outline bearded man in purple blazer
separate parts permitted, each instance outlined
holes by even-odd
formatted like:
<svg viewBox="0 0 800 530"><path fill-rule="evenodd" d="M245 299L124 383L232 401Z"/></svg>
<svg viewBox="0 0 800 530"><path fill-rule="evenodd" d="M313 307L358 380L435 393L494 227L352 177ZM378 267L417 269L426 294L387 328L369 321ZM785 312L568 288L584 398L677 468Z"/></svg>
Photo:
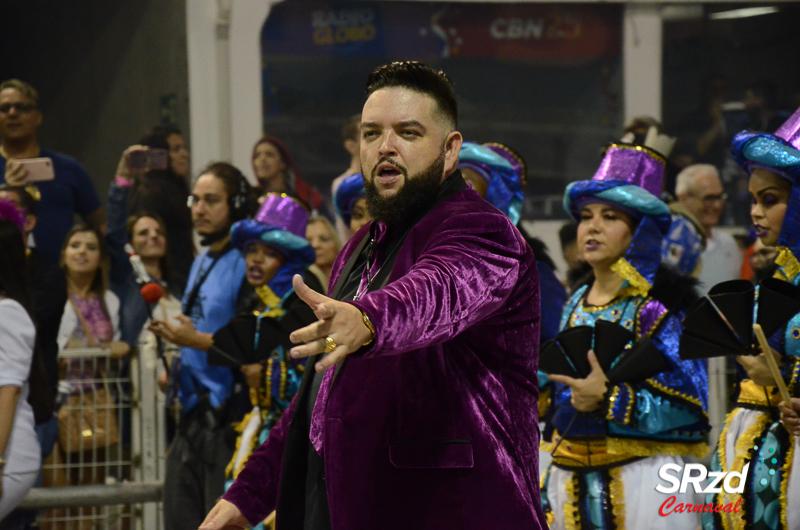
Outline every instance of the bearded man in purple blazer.
<svg viewBox="0 0 800 530"><path fill-rule="evenodd" d="M467 186L457 168L462 136L457 130L457 101L448 76L418 62L402 62L381 66L369 76L361 126L361 159L371 223L356 233L337 258L331 276L329 298L311 291L297 275L293 281L297 294L311 306L320 321L292 333L293 357L310 359L296 398L200 528L204 529L242 528L259 523L276 509L278 530L547 529L538 487L537 375L540 309L537 269L532 251L508 218Z"/></svg>

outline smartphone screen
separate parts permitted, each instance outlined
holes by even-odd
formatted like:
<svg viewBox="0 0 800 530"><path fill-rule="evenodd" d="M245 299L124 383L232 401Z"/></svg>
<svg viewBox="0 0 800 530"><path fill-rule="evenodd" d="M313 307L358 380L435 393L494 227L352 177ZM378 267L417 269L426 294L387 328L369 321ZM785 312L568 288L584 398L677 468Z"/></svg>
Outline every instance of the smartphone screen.
<svg viewBox="0 0 800 530"><path fill-rule="evenodd" d="M127 156L126 162L129 169L134 170L143 170L148 168L149 155L147 150L135 150L130 152Z"/></svg>
<svg viewBox="0 0 800 530"><path fill-rule="evenodd" d="M132 170L141 170L145 171L154 170L166 170L168 166L168 153L166 149L156 148L149 148L130 152L127 156L127 165Z"/></svg>
<svg viewBox="0 0 800 530"><path fill-rule="evenodd" d="M166 149L157 148L153 148L148 151L149 157L149 161L148 168L155 170L166 170L168 167L168 153Z"/></svg>
<svg viewBox="0 0 800 530"><path fill-rule="evenodd" d="M23 159L18 160L18 164L22 165L27 174L25 178L25 182L26 184L45 181L54 180L55 176L53 166L52 159L46 157L41 158Z"/></svg>

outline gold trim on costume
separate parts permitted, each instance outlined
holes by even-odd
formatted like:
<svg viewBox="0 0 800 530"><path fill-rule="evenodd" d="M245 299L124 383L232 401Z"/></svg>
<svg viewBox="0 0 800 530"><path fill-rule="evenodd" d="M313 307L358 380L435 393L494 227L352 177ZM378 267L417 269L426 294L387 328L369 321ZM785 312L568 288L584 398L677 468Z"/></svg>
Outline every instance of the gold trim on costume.
<svg viewBox="0 0 800 530"><path fill-rule="evenodd" d="M628 405L623 420L625 425L629 424L630 422L633 407L636 400L636 394L631 384L625 383L621 383L628 388L629 398Z"/></svg>
<svg viewBox="0 0 800 530"><path fill-rule="evenodd" d="M646 297L652 286L624 257L618 260L611 266L611 270L620 277L628 281L629 286L623 289L618 293L618 297L627 296L639 296Z"/></svg>
<svg viewBox="0 0 800 530"><path fill-rule="evenodd" d="M577 473L572 472L572 476L567 479L565 489L567 498L563 508L564 510L564 525L566 530L580 530L581 526L578 505L579 500L577 495L578 483Z"/></svg>
<svg viewBox="0 0 800 530"><path fill-rule="evenodd" d="M607 443L607 449L610 454L621 455L627 458L635 456L644 457L658 455L662 455L685 456L689 455L704 458L708 453L710 449L706 443L702 442L674 442L664 441L642 440L623 438L615 438L609 437Z"/></svg>
<svg viewBox="0 0 800 530"><path fill-rule="evenodd" d="M745 459L752 462L753 456L752 452L756 439L762 436L772 421L768 413L759 412L756 421L741 434L737 440L734 447L735 456L731 467L731 471L740 471L744 465ZM733 522L733 527L737 530L744 530L745 526L744 512L747 508L743 498L742 505L742 509L737 513L732 513L728 514ZM738 493L726 495L724 499L735 504L742 495Z"/></svg>
<svg viewBox="0 0 800 530"><path fill-rule="evenodd" d="M255 311L254 314L274 318L282 316L284 314L284 310L278 306L282 299L278 297L266 284L255 288L255 291L263 305L264 304L265 308L264 312Z"/></svg>
<svg viewBox="0 0 800 530"><path fill-rule="evenodd" d="M666 158L661 153L650 147L623 143L612 143L606 148L605 152L612 148L616 148L622 150L632 150L647 153L648 156L666 167Z"/></svg>
<svg viewBox="0 0 800 530"><path fill-rule="evenodd" d="M258 430L251 439L251 446L250 450L239 467L235 470L234 468L243 437L241 435L249 422L254 415L259 412L259 408L254 408L234 427L236 432L240 435L236 438L235 448L233 455L225 470L225 476L232 476L235 480L243 468L244 468L245 464L256 448L258 440Z"/></svg>
<svg viewBox="0 0 800 530"><path fill-rule="evenodd" d="M612 513L614 517L614 524L617 529L622 529L626 528L625 521L626 509L625 505L624 484L621 475L622 471L621 467L609 469L610 482L609 483L609 494L611 499L612 509Z"/></svg>
<svg viewBox="0 0 800 530"><path fill-rule="evenodd" d="M703 409L703 414L707 417L707 413L703 408L701 401L699 399L689 395L675 390L662 384L654 378L649 378L644 383L651 386L655 389L668 395L680 398L693 404Z"/></svg>
<svg viewBox="0 0 800 530"><path fill-rule="evenodd" d="M793 254L787 247L777 246L778 253L774 263L780 267L774 276L779 279L784 279L787 281L792 282L799 273L800 275L800 263ZM784 275L784 278L779 277Z"/></svg>
<svg viewBox="0 0 800 530"><path fill-rule="evenodd" d="M676 442L619 438L609 436L603 439L595 440L564 440L553 455L553 463L565 469L574 469L578 467L583 467L591 469L601 467L613 467L627 463L634 458L658 455L693 456L700 458L707 456L710 447L704 442ZM557 443L560 438L559 432L554 432L553 443Z"/></svg>
<svg viewBox="0 0 800 530"><path fill-rule="evenodd" d="M736 404L741 404L777 408L782 399L779 393L773 392L776 387L768 387L760 386L751 380L747 379L742 381L740 388L740 393ZM767 401L767 394L769 397L769 401Z"/></svg>
<svg viewBox="0 0 800 530"><path fill-rule="evenodd" d="M606 419L612 421L614 420L614 407L619 397L620 391L620 385L615 385L609 400L611 403L606 414Z"/></svg>
<svg viewBox="0 0 800 530"><path fill-rule="evenodd" d="M553 463L561 466L565 469L573 469L577 467L591 468L612 465L630 461L630 455L611 454L607 451L606 439L592 440L573 440L565 439L558 447L556 451L553 455ZM553 443L556 444L561 437L557 430L553 435Z"/></svg>
<svg viewBox="0 0 800 530"><path fill-rule="evenodd" d="M635 393L631 385L623 382L615 386L611 396L610 396L609 400L611 404L606 415L607 420L616 422L614 415L614 408L617 403L620 396L620 389L623 385L628 389L629 397L625 412L623 418L622 424L626 425L630 423L630 420L634 403L636 399Z"/></svg>
<svg viewBox="0 0 800 530"><path fill-rule="evenodd" d="M724 473L729 471L727 463L727 446L726 442L729 428L734 417L740 409L735 409L727 414L725 420L724 427L720 435L718 442L718 458L720 462L720 468ZM730 530L730 521L723 512L720 512L720 517L724 530ZM718 503L725 500L724 493L716 493L714 496L715 502Z"/></svg>

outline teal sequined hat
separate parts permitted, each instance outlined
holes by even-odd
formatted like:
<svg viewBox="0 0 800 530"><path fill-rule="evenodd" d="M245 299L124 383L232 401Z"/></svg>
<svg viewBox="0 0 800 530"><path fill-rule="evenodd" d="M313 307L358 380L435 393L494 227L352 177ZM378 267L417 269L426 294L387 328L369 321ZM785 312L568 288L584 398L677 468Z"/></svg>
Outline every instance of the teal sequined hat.
<svg viewBox="0 0 800 530"><path fill-rule="evenodd" d="M488 144L482 145L472 142L464 142L459 153L459 166L475 170L487 183L486 200L505 214L516 225L520 220L523 203L524 165L519 157L509 148L501 144Z"/></svg>
<svg viewBox="0 0 800 530"><path fill-rule="evenodd" d="M792 269L794 275L800 273L800 217L800 108L787 121L772 134L748 131L742 131L733 138L731 148L733 156L737 163L750 174L755 169L763 169L787 179L792 185L777 245L779 254L775 262L785 270Z"/></svg>

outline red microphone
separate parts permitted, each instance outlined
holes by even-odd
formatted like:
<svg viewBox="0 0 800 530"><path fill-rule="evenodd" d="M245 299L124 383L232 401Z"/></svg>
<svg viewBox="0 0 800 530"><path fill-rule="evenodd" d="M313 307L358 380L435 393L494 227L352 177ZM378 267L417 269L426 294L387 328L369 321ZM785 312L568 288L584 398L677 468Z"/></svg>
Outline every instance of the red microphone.
<svg viewBox="0 0 800 530"><path fill-rule="evenodd" d="M155 282L149 282L142 286L140 292L145 302L149 305L156 304L164 296L165 292L161 285Z"/></svg>

